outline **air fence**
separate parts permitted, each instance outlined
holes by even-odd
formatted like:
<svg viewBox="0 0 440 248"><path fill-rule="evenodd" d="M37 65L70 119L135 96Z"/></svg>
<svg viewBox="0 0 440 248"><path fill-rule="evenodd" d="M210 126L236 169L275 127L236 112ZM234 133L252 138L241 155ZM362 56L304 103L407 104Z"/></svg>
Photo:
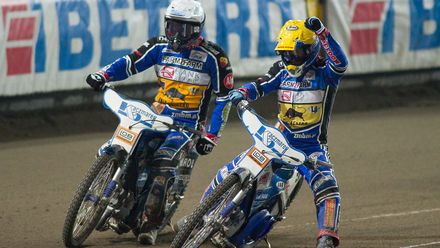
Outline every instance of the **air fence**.
<svg viewBox="0 0 440 248"><path fill-rule="evenodd" d="M265 73L277 58L273 50L275 46L277 33L284 22L289 19L303 19L323 8L326 24L348 55L350 64L343 87L408 85L436 80L439 74L440 60L440 1L430 0L332 0L325 1L312 0L202 0L207 17L203 36L223 47L229 56L237 81L254 78ZM75 105L99 100L99 96L92 95L86 90L85 78L87 74L96 71L143 44L147 39L163 33L164 13L169 1L159 0L1 0L0 8L0 112L31 110ZM127 85L135 92L142 87L152 89L141 94L152 96L156 80L155 71L151 69L124 81L121 85ZM145 87L146 81L152 87Z"/></svg>

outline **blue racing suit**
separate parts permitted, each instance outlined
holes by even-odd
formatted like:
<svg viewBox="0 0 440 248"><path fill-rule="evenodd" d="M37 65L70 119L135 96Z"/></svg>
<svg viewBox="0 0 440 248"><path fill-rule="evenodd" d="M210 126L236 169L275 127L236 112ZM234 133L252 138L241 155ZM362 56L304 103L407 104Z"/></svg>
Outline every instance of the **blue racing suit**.
<svg viewBox="0 0 440 248"><path fill-rule="evenodd" d="M227 95L233 87L233 78L232 69L228 58L222 49L214 43L199 38L199 45L190 49L185 49L180 52L176 52L169 48L167 37L161 36L149 40L130 54L118 59L111 64L103 68L99 73L105 77L106 81L120 81L154 66L159 89L152 105L154 110L159 114L171 116L176 124L189 126L201 130L205 130L204 125L212 93L216 94L215 106L210 119L210 126L206 129L208 136L215 142L219 136L226 122L230 107ZM165 137L161 137L164 141L153 149L147 143L154 137L142 138L135 153L142 157L138 162L142 160L149 165L148 179L145 185L151 185L145 206L144 213L153 227L160 225L163 215L163 206L170 180L175 176L176 168L191 148L187 137L178 131L172 131ZM134 222L137 216L133 216L128 222ZM191 169L195 159L194 155L191 159ZM135 170L136 166L132 166L127 170ZM136 181L137 174L132 181Z"/></svg>
<svg viewBox="0 0 440 248"><path fill-rule="evenodd" d="M288 72L282 61L276 62L265 75L252 82L246 84L238 90L244 93L248 100L252 101L264 96L270 92L277 91L279 108L278 121L277 126L287 138L292 146L301 150L308 155L324 161L329 161L329 156L327 150L327 131L333 104L340 81L348 65L347 59L339 44L334 39L326 29L318 37L321 43L321 48L327 53L325 58L318 57L313 65L302 75L296 78ZM319 232L318 237L326 235L339 239L337 232L339 220L340 202L340 195L336 179L332 170L326 167L321 167L314 171L309 170L304 166L300 166L298 170L304 176L314 195L316 207ZM211 191L235 165L236 158L220 170L216 177L207 188L206 193Z"/></svg>

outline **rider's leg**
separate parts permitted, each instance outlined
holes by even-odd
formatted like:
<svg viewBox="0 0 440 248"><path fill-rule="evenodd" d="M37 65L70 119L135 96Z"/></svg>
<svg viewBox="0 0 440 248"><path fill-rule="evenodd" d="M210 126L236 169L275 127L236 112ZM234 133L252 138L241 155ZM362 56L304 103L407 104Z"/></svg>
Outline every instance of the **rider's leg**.
<svg viewBox="0 0 440 248"><path fill-rule="evenodd" d="M339 224L340 204L341 199L337 182L332 169L325 167L320 167L313 172L304 166L300 166L299 169L300 173L304 176L314 195L317 214L317 225L319 230L318 237L318 242L326 241L329 239L321 237L330 237L336 247L339 243L338 228ZM321 160L329 162L327 147L323 146L309 149L302 149L309 156L317 156L319 160ZM321 247L327 247L326 245Z"/></svg>
<svg viewBox="0 0 440 248"><path fill-rule="evenodd" d="M149 166L150 170L149 176L146 185L150 185L148 195L144 207L144 212L142 218L142 224L140 229L140 233L138 237L139 241L144 244L154 244L157 236L157 229L162 223L164 215L164 209L166 201L167 192L172 185L175 175L175 171L180 159L180 152L186 145L189 139L181 133L172 131L166 138L162 144L153 155L152 159Z"/></svg>
<svg viewBox="0 0 440 248"><path fill-rule="evenodd" d="M125 172L121 179L123 189L126 190L129 198L126 199L126 207L129 211L127 215L121 215L122 220L116 220L111 225L114 230L118 233L126 233L137 226L139 217L142 212L144 203L146 201L139 200L135 201L135 195L141 195L141 188L138 189L137 180L138 176L143 172L139 170L145 170L149 174L148 170L149 168L145 166L149 162L150 156L159 146L163 140L162 136L152 133L144 133L141 138L132 157L129 161ZM133 202L129 202L131 198Z"/></svg>

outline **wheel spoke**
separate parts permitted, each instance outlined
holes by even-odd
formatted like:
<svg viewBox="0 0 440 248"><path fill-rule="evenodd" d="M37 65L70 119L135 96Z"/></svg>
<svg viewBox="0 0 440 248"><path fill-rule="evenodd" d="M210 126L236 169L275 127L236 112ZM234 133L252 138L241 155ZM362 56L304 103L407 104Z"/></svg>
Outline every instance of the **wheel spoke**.
<svg viewBox="0 0 440 248"><path fill-rule="evenodd" d="M110 181L114 171L115 166L115 161L111 159L100 171L91 185L82 202L77 214L73 228L73 236L75 239L79 239L85 229L88 227L90 222L94 219L94 216L99 208L100 208L99 204L102 195L105 189Z"/></svg>
<svg viewBox="0 0 440 248"><path fill-rule="evenodd" d="M225 191L224 197L220 198L218 202L216 203L214 208L203 218L204 224L200 230L190 238L186 241L183 247L198 247L214 232L218 231L219 227L223 224L226 219L219 215L226 205L227 201L229 201L233 195L237 191L236 189L240 186L237 184L232 187L226 192Z"/></svg>

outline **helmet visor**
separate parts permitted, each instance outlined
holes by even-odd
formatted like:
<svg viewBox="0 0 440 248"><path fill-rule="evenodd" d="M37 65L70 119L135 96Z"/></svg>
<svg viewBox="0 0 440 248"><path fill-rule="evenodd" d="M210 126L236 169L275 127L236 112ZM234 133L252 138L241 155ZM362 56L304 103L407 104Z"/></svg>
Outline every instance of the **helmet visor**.
<svg viewBox="0 0 440 248"><path fill-rule="evenodd" d="M309 59L311 52L311 45L303 45L299 47L297 46L295 50L291 51L284 50L278 51L277 52L281 57L283 61L286 65L292 65L299 66L303 64Z"/></svg>
<svg viewBox="0 0 440 248"><path fill-rule="evenodd" d="M183 41L187 41L199 35L200 31L200 25L195 23L177 21L175 20L166 20L165 32L166 36L169 40L172 40L177 39Z"/></svg>

